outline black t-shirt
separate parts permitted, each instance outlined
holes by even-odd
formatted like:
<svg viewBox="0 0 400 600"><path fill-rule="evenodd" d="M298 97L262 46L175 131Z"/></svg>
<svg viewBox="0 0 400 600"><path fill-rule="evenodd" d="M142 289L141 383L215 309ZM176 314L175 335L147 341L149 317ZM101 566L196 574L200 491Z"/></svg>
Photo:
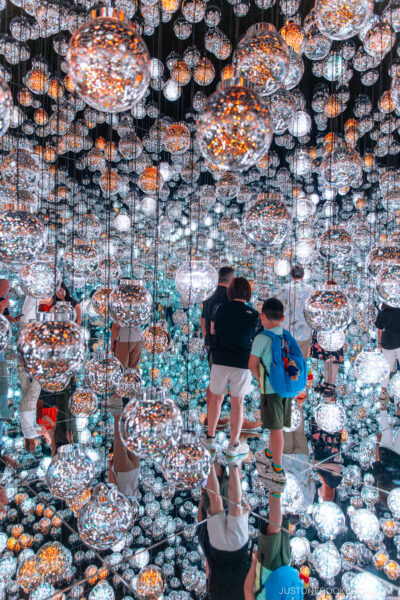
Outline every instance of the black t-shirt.
<svg viewBox="0 0 400 600"><path fill-rule="evenodd" d="M257 311L240 301L234 300L219 307L214 318L214 325L215 337L213 347L213 364L233 367L247 369L251 350L252 341L254 337L259 315Z"/></svg>
<svg viewBox="0 0 400 600"><path fill-rule="evenodd" d="M219 284L212 296L203 302L202 316L205 320L206 333L205 342L206 345L211 345L212 337L210 331L210 325L219 306L228 302L227 288Z"/></svg>
<svg viewBox="0 0 400 600"><path fill-rule="evenodd" d="M379 329L383 331L381 340L381 344L384 349L390 350L400 348L400 309L392 308L387 309L382 309L378 314L374 325Z"/></svg>

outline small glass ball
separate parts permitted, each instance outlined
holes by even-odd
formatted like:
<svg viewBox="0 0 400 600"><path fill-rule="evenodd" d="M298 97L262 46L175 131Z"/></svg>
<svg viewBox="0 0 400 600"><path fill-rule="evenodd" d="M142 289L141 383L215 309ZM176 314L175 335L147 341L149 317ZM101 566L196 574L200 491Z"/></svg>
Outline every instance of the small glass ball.
<svg viewBox="0 0 400 600"><path fill-rule="evenodd" d="M344 144L337 145L327 153L322 162L320 168L322 179L326 186L329 188L337 189L344 188L362 179L362 162L359 154L353 149Z"/></svg>
<svg viewBox="0 0 400 600"><path fill-rule="evenodd" d="M321 429L330 433L334 433L343 429L347 421L346 411L342 405L336 402L329 402L327 403L320 403L315 409L314 415L316 423Z"/></svg>
<svg viewBox="0 0 400 600"><path fill-rule="evenodd" d="M101 283L104 284L112 283L120 277L121 273L121 268L119 264L115 259L109 258L105 258L100 261L96 270L96 276Z"/></svg>
<svg viewBox="0 0 400 600"><path fill-rule="evenodd" d="M149 321L153 305L151 294L144 286L141 280L122 279L112 293L109 302L110 316L114 322L123 327L130 327L143 325Z"/></svg>
<svg viewBox="0 0 400 600"><path fill-rule="evenodd" d="M138 370L134 368L125 368L123 378L117 387L116 392L120 397L130 399L138 397L140 393L142 382L140 375Z"/></svg>
<svg viewBox="0 0 400 600"><path fill-rule="evenodd" d="M0 214L0 262L10 265L16 265L20 266L33 262L39 258L45 249L47 238L46 231L39 219L25 210L13 209L6 210Z"/></svg>
<svg viewBox="0 0 400 600"><path fill-rule="evenodd" d="M112 394L123 379L123 369L121 364L116 357L106 352L96 352L90 360L86 363L85 370L85 384L96 394Z"/></svg>
<svg viewBox="0 0 400 600"><path fill-rule="evenodd" d="M149 352L153 354L162 354L169 346L171 342L171 337L168 330L166 326L161 323L154 325L148 325L144 330L142 336L142 344L145 349Z"/></svg>
<svg viewBox="0 0 400 600"><path fill-rule="evenodd" d="M163 141L167 150L168 151L174 154L183 154L190 147L191 139L189 130L187 126L182 123L177 123L169 126L164 135Z"/></svg>
<svg viewBox="0 0 400 600"><path fill-rule="evenodd" d="M346 335L344 331L339 329L339 330L331 332L317 331L317 341L320 346L326 351L331 352L336 352L340 350L343 346L346 339Z"/></svg>
<svg viewBox="0 0 400 600"><path fill-rule="evenodd" d="M64 500L72 500L74 496L83 493L89 486L94 477L95 473L94 464L85 451L83 447L78 444L67 444L58 448L57 453L53 458L48 468L46 475L46 482L52 494L57 498Z"/></svg>
<svg viewBox="0 0 400 600"><path fill-rule="evenodd" d="M177 489L191 489L204 483L209 473L211 465L209 452L198 435L192 432L184 432L177 446L168 450L164 456L161 469L166 480L171 482L175 485Z"/></svg>
<svg viewBox="0 0 400 600"><path fill-rule="evenodd" d="M38 551L36 555L36 567L39 573L47 579L54 583L62 579L65 574L72 566L72 553L64 547L61 543L52 541L43 545Z"/></svg>
<svg viewBox="0 0 400 600"><path fill-rule="evenodd" d="M64 254L63 261L66 269L72 277L78 281L82 280L83 282L94 273L98 265L98 254L91 244L76 239L72 246L69 247Z"/></svg>
<svg viewBox="0 0 400 600"><path fill-rule="evenodd" d="M343 227L331 226L319 237L319 249L321 256L325 259L333 261L344 261L351 253L353 246L352 237Z"/></svg>
<svg viewBox="0 0 400 600"><path fill-rule="evenodd" d="M59 270L53 266L45 262L40 261L24 266L19 272L18 276L20 285L25 294L39 300L47 299L51 297L59 290L61 283L61 275Z"/></svg>
<svg viewBox="0 0 400 600"><path fill-rule="evenodd" d="M328 539L333 539L342 531L344 531L345 523L345 517L342 511L334 502L325 501L318 504L314 505L312 513L314 522L320 534Z"/></svg>
<svg viewBox="0 0 400 600"><path fill-rule="evenodd" d="M330 579L336 576L339 572L341 568L341 560L340 555L334 543L330 541L319 545L313 552L310 559L311 563L318 573L323 579Z"/></svg>
<svg viewBox="0 0 400 600"><path fill-rule="evenodd" d="M376 538L379 532L379 522L376 516L370 511L366 509L355 510L351 516L350 523L353 530L361 542L373 542Z"/></svg>
<svg viewBox="0 0 400 600"><path fill-rule="evenodd" d="M375 282L376 290L380 300L389 306L395 308L400 308L400 262L396 264L388 264L382 267L377 276Z"/></svg>
<svg viewBox="0 0 400 600"><path fill-rule="evenodd" d="M383 600L387 597L385 588L378 578L367 572L363 572L361 573L357 573L351 580L349 588L349 597L353 600Z"/></svg>
<svg viewBox="0 0 400 600"><path fill-rule="evenodd" d="M159 567L152 565L148 565L141 570L136 580L136 590L140 600L157 600L162 596L166 586L166 581L163 572Z"/></svg>
<svg viewBox="0 0 400 600"><path fill-rule="evenodd" d="M13 106L13 102L11 92L9 87L6 81L0 76L0 137L4 135L8 128L10 123L12 114Z"/></svg>
<svg viewBox="0 0 400 600"><path fill-rule="evenodd" d="M69 401L69 408L72 415L76 417L89 416L95 412L97 408L98 400L95 394L88 388L84 387L79 387L74 393L71 397Z"/></svg>
<svg viewBox="0 0 400 600"><path fill-rule="evenodd" d="M246 235L252 243L262 246L275 245L283 244L290 231L291 227L291 220L289 212L282 200L280 194L267 193L258 195L257 199L246 211L244 217L244 227Z"/></svg>
<svg viewBox="0 0 400 600"><path fill-rule="evenodd" d="M110 296L114 290L114 287L102 287L93 294L91 301L91 306L96 313L104 317L109 317L109 302Z"/></svg>
<svg viewBox="0 0 400 600"><path fill-rule="evenodd" d="M348 39L356 35L365 25L372 14L373 8L373 2L370 0L351 0L347 2L344 0L334 0L332 3L327 0L317 0L315 4L315 15L320 32L329 38L335 40L343 40Z"/></svg>
<svg viewBox="0 0 400 600"><path fill-rule="evenodd" d="M11 335L11 327L9 322L1 313L0 315L0 351L2 351L7 347L9 339L10 339Z"/></svg>

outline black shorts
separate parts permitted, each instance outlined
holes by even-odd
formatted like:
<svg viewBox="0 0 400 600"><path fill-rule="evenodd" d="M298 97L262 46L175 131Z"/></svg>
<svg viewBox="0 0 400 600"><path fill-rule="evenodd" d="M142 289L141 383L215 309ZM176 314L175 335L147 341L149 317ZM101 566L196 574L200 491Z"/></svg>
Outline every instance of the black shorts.
<svg viewBox="0 0 400 600"><path fill-rule="evenodd" d="M283 398L276 394L261 394L261 420L263 429L278 430L291 426L291 408L292 398Z"/></svg>

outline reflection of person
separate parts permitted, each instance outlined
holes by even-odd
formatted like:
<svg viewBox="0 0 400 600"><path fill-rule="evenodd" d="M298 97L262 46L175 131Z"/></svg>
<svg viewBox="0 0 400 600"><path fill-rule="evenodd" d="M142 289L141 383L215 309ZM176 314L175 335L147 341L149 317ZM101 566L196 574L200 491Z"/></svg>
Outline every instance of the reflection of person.
<svg viewBox="0 0 400 600"><path fill-rule="evenodd" d="M75 311L76 315L76 323L81 326L82 319L81 308L79 303L71 294L67 286L62 282L60 287L57 291L56 294L51 297L40 302L39 307L40 312L49 312L53 306L54 306L59 302L66 302L70 304Z"/></svg>
<svg viewBox="0 0 400 600"><path fill-rule="evenodd" d="M119 360L124 368L138 368L142 350L142 330L140 326L124 327L119 326L117 323L113 323L111 330L111 351L114 352L115 357Z"/></svg>
<svg viewBox="0 0 400 600"><path fill-rule="evenodd" d="M209 507L207 511L207 523L200 526L199 536L207 561L207 591L209 600L244 600L244 585L249 565L247 548L248 544L248 510L241 507L242 495L240 473L241 458L234 458L229 465L228 507L224 511L224 500L221 496L225 490L220 490L220 484L217 473L220 468L218 464L213 463L206 485L209 502ZM199 512L199 519L204 520L204 500L202 499Z"/></svg>
<svg viewBox="0 0 400 600"><path fill-rule="evenodd" d="M269 522L261 521L258 538L258 548L253 557L252 563L244 584L245 600L299 600L303 598L304 594L303 584L296 569L290 566L290 546L288 529L289 523L287 519L282 519L280 497L270 491L269 496Z"/></svg>
<svg viewBox="0 0 400 600"><path fill-rule="evenodd" d="M114 441L112 462L110 466L109 478L111 483L115 483L119 491L125 495L131 497L137 497L138 493L138 486L140 471L140 457L128 451L121 439L119 429L119 424L120 414L114 414ZM121 407L122 410L122 402Z"/></svg>
<svg viewBox="0 0 400 600"><path fill-rule="evenodd" d="M378 343L386 359L390 366L390 374L381 381L381 388L380 399L389 399L387 388L390 376L396 372L397 368L397 361L400 361L400 309L390 307L383 303L381 309L378 314L375 323L378 330Z"/></svg>
<svg viewBox="0 0 400 600"><path fill-rule="evenodd" d="M337 463L341 447L342 432L329 433L321 429L317 424L314 418L310 418L308 424L314 458L313 462L316 463L316 471L322 483L322 500L334 501L335 495L335 490L341 482L342 478L341 474L341 464ZM319 467L317 464L323 461Z"/></svg>

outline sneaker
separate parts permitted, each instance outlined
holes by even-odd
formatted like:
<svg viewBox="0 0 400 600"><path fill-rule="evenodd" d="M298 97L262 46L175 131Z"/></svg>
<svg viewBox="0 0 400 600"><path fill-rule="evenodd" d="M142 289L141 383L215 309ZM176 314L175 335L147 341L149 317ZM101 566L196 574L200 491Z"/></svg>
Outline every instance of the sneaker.
<svg viewBox="0 0 400 600"><path fill-rule="evenodd" d="M259 428L261 426L261 422L259 421L251 421L247 419L244 419L243 421L241 430L244 431L252 431Z"/></svg>
<svg viewBox="0 0 400 600"><path fill-rule="evenodd" d="M267 466L272 465L272 458L267 457L265 453L265 450L260 450L254 454L255 459L256 463L259 463Z"/></svg>
<svg viewBox="0 0 400 600"><path fill-rule="evenodd" d="M286 483L286 478L284 470L283 470L278 473L275 471L272 465L272 460L269 466L261 463L256 462L256 466L259 476L264 479L270 480L275 483L282 484L282 485Z"/></svg>
<svg viewBox="0 0 400 600"><path fill-rule="evenodd" d="M226 449L225 453L228 458L231 457L236 457L241 455L246 457L249 454L250 450L248 444L239 443L238 445L234 446L230 443Z"/></svg>
<svg viewBox="0 0 400 600"><path fill-rule="evenodd" d="M211 450L216 451L216 450L218 446L216 439L214 438L205 437L204 439L204 443L208 450L211 451Z"/></svg>
<svg viewBox="0 0 400 600"><path fill-rule="evenodd" d="M260 480L264 487L264 488L270 492L282 493L284 491L284 487L287 483L277 483L269 479L259 476L259 480Z"/></svg>
<svg viewBox="0 0 400 600"><path fill-rule="evenodd" d="M242 454L243 455L230 456L226 456L226 463L228 467L239 466L240 466L245 459L246 459L246 455Z"/></svg>

